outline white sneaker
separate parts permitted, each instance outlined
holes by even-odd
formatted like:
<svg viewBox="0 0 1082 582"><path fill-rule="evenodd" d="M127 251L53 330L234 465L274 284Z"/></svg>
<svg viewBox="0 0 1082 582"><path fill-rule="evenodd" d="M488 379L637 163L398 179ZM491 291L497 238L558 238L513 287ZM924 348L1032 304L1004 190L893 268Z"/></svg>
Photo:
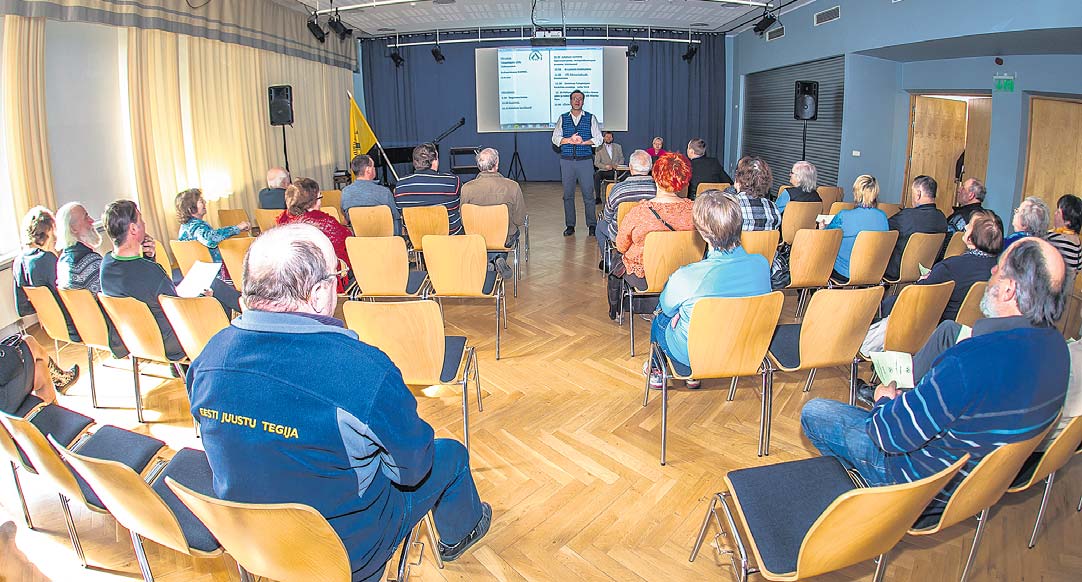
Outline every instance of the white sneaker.
<svg viewBox="0 0 1082 582"><path fill-rule="evenodd" d="M644 376L649 376L650 389L657 390L661 390L663 386L663 378L661 370L657 368L651 368L651 361L647 360L643 366L643 372Z"/></svg>

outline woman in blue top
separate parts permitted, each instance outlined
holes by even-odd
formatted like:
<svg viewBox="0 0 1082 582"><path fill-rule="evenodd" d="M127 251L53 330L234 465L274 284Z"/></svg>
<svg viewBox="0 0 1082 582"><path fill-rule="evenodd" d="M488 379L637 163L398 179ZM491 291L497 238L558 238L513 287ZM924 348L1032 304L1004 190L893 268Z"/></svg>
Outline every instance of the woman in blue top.
<svg viewBox="0 0 1082 582"><path fill-rule="evenodd" d="M197 240L207 247L214 262L222 262L221 254L217 247L223 241L242 232L250 230L250 225L246 220L234 226L216 229L204 220L207 213L206 204L200 189L194 188L179 193L175 198L176 214L177 218L181 225L178 237L180 241Z"/></svg>
<svg viewBox="0 0 1082 582"><path fill-rule="evenodd" d="M655 313L650 337L678 367L690 368L687 342L690 319L694 305L700 299L708 297L744 297L765 294L771 292L769 263L759 254L749 254L741 247L742 216L739 203L732 197L717 190L709 190L697 197L693 206L693 220L696 229L709 245L706 259L683 267L671 275L660 296L658 309ZM650 388L660 389L662 380L660 362L654 361L650 371ZM689 388L698 388L700 382L693 380L687 382Z"/></svg>
<svg viewBox="0 0 1082 582"><path fill-rule="evenodd" d="M839 212L824 228L829 229L842 229L843 237L834 266L834 278L848 281L850 274L850 259L858 233L865 231L882 232L889 230L888 219L885 213L877 208L878 204L879 185L875 177L868 175L860 175L853 184L855 208Z"/></svg>

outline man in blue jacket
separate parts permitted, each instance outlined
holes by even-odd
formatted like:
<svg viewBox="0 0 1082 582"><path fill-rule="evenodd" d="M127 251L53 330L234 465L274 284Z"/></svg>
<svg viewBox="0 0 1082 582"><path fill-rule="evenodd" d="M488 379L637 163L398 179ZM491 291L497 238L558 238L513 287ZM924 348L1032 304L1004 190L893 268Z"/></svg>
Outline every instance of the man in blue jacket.
<svg viewBox="0 0 1082 582"><path fill-rule="evenodd" d="M430 509L441 539L438 550L445 561L455 560L489 531L492 507L480 501L469 467L467 451L457 440L433 439L433 428L417 415L417 404L394 364L380 350L359 341L357 335L332 316L336 306L337 259L328 238L310 225L294 224L273 228L254 242L244 263L243 297L247 310L211 340L189 369L188 382L191 404L213 472L215 494L229 501L264 503L298 502L312 506L327 518L347 548L355 581L379 580L397 545Z"/></svg>

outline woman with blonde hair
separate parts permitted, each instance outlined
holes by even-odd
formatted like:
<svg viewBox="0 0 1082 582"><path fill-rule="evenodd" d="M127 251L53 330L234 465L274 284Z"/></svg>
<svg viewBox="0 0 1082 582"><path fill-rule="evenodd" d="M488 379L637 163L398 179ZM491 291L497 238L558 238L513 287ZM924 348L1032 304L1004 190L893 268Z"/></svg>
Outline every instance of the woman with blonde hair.
<svg viewBox="0 0 1082 582"><path fill-rule="evenodd" d="M850 259L858 233L865 231L883 232L889 229L888 219L885 213L878 209L879 184L876 178L870 175L861 175L854 181L853 190L855 208L839 212L824 228L842 230L842 242L833 268L835 278L848 280L850 273Z"/></svg>

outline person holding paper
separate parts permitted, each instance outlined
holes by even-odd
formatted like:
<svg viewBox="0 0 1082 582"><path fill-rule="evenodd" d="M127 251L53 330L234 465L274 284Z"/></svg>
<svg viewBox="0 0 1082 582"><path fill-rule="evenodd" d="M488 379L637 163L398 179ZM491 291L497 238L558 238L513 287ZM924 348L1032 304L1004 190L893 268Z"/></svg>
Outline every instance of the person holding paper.
<svg viewBox="0 0 1082 582"><path fill-rule="evenodd" d="M849 210L843 210L833 217L830 222L821 228L842 230L842 240L834 265L832 278L845 281L850 278L850 259L857 236L863 231L884 232L889 228L887 215L878 208L879 185L877 179L870 175L860 175L855 181L853 187L853 197L856 207Z"/></svg>
<svg viewBox="0 0 1082 582"><path fill-rule="evenodd" d="M583 110L585 96L582 91L575 90L570 93L570 111L562 114L556 121L551 140L554 145L559 148L565 221L564 236L573 236L576 225L576 215L574 199L576 182L581 190L585 217L590 236L594 236L596 227L596 206L593 188L594 160L593 148L602 135L598 121L590 112Z"/></svg>
<svg viewBox="0 0 1082 582"><path fill-rule="evenodd" d="M181 225L178 237L180 241L197 241L207 247L213 262L219 264L220 268L217 273L217 278L221 283L213 283L212 287L215 296L230 309L240 313L239 293L233 285L232 279L223 262L218 246L224 240L250 230L250 224L245 220L236 225L216 229L204 220L207 213L206 203L200 189L194 188L179 192L175 199L176 216Z"/></svg>

